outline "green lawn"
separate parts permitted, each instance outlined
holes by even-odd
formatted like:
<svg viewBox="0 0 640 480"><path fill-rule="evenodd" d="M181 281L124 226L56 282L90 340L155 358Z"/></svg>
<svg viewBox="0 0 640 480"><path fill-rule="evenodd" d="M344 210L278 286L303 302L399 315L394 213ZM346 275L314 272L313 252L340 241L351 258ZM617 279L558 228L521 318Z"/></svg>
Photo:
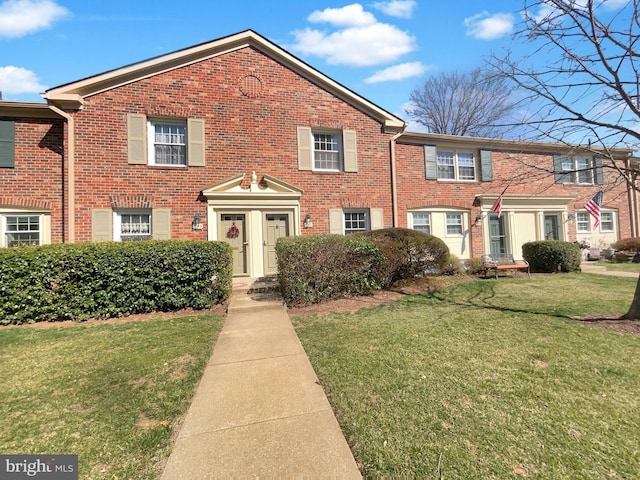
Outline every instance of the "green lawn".
<svg viewBox="0 0 640 480"><path fill-rule="evenodd" d="M597 265L605 266L607 270L616 271L622 271L627 272L640 273L640 263L613 263L609 261L598 261Z"/></svg>
<svg viewBox="0 0 640 480"><path fill-rule="evenodd" d="M410 296L390 305L363 310L355 314L333 314L327 317L297 317L293 319L301 340L328 395L364 476L370 477L477 479L533 478L538 479L631 479L640 477L640 337L586 326L569 317L597 313L625 313L633 296L636 280L585 274L568 274L515 279L483 280L449 287L440 291Z"/></svg>
<svg viewBox="0 0 640 480"><path fill-rule="evenodd" d="M9 454L78 454L80 479L154 479L159 477L161 461L170 453L171 432L187 409L222 325L223 316L197 315L182 318L69 326L0 328L0 361L2 365L0 397L3 413L0 418L0 453Z"/></svg>

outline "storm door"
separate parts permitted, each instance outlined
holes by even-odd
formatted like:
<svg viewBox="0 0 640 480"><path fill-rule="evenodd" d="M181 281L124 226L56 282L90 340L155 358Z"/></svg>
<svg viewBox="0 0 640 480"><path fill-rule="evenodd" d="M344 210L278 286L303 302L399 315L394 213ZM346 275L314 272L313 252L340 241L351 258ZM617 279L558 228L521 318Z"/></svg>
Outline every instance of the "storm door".
<svg viewBox="0 0 640 480"><path fill-rule="evenodd" d="M505 224L505 217L501 216L499 219L497 214L491 212L488 217L490 248L490 254L507 253L506 245Z"/></svg>

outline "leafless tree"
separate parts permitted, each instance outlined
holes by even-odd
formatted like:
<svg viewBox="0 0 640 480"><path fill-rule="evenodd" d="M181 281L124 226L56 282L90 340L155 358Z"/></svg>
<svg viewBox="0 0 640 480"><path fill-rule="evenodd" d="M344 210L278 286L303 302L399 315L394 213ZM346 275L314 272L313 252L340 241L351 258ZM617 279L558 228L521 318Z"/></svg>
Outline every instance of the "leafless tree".
<svg viewBox="0 0 640 480"><path fill-rule="evenodd" d="M466 136L502 138L507 130L500 123L505 124L513 110L515 103L510 96L512 89L508 80L487 70L478 68L468 73L444 73L428 78L421 88L413 90L410 95L411 106L405 109L405 113L427 128L430 133Z"/></svg>
<svg viewBox="0 0 640 480"><path fill-rule="evenodd" d="M615 148L637 148L640 144L640 21L638 9L640 0L523 0L523 24L513 37L529 54L516 58L510 51L501 56L494 54L488 63L511 80L525 96L521 105L527 107L527 126L538 135L561 143L591 145L597 153L607 157L609 167L617 171L619 178L636 190L637 162L618 158L612 153ZM626 318L640 319L640 279L631 305Z"/></svg>

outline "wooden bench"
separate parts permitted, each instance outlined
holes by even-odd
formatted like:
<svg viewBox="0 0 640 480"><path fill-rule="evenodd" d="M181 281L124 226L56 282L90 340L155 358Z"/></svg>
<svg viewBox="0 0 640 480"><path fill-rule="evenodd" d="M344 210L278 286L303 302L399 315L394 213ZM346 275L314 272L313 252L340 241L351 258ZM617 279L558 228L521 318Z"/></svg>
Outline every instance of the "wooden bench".
<svg viewBox="0 0 640 480"><path fill-rule="evenodd" d="M489 271L494 271L497 280L499 271L508 270L513 270L517 272L519 270L526 270L529 277L531 277L529 265L526 260L514 260L513 254L486 254L481 257L486 278Z"/></svg>

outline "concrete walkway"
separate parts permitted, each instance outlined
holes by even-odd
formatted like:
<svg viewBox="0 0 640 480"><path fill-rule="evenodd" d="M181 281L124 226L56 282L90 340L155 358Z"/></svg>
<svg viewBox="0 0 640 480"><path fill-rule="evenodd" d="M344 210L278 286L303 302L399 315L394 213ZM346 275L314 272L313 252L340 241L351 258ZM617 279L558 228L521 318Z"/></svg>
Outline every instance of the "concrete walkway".
<svg viewBox="0 0 640 480"><path fill-rule="evenodd" d="M592 273L611 276L638 278L639 274L634 272L610 271L605 268L607 267L591 262L581 262L581 268L582 272L587 273Z"/></svg>
<svg viewBox="0 0 640 480"><path fill-rule="evenodd" d="M162 476L162 480L187 479L192 480L235 477L306 478L319 477L362 478L331 408L291 323L281 298L274 292L250 293L249 284L234 283L234 289L223 328L186 416Z"/></svg>

